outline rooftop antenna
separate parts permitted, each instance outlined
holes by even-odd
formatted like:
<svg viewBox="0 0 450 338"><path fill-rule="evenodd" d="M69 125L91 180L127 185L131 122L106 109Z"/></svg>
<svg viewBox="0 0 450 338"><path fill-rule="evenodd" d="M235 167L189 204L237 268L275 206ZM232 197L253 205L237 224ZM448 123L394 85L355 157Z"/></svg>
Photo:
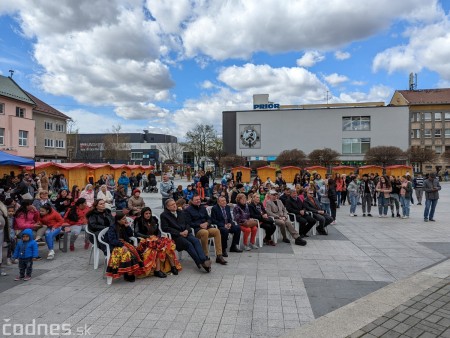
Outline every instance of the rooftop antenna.
<svg viewBox="0 0 450 338"><path fill-rule="evenodd" d="M409 76L409 90L413 91L417 89L417 74L412 72L411 72Z"/></svg>
<svg viewBox="0 0 450 338"><path fill-rule="evenodd" d="M10 76L10 78L12 78L14 73L14 70L9 70Z"/></svg>
<svg viewBox="0 0 450 338"><path fill-rule="evenodd" d="M329 92L327 89L326 94L326 104L328 104L329 100Z"/></svg>

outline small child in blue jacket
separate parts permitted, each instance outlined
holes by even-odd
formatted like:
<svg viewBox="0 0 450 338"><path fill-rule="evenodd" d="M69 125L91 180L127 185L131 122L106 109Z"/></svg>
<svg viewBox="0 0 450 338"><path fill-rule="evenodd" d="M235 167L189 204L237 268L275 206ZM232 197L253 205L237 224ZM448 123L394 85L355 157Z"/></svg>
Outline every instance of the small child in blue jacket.
<svg viewBox="0 0 450 338"><path fill-rule="evenodd" d="M13 256L14 259L19 259L19 267L20 275L14 279L18 281L22 279L25 281L30 281L31 277L33 263L33 259L38 258L38 245L34 238L33 233L31 229L25 229L22 233L22 239L17 242Z"/></svg>

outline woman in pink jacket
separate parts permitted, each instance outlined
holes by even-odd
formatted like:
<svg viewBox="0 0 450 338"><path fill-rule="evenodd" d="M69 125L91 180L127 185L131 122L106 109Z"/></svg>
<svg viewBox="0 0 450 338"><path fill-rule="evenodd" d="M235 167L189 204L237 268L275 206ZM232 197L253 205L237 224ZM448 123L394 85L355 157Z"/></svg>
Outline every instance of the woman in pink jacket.
<svg viewBox="0 0 450 338"><path fill-rule="evenodd" d="M82 198L86 199L87 206L90 208L94 203L95 199L94 196L94 192L93 185L91 184L87 184L85 188L81 193L79 197Z"/></svg>
<svg viewBox="0 0 450 338"><path fill-rule="evenodd" d="M33 206L31 201L27 200L23 200L20 207L15 214L15 230L20 232L26 229L32 229L34 233L36 240L37 241L41 240L44 235L46 230L45 226L39 224L39 211Z"/></svg>

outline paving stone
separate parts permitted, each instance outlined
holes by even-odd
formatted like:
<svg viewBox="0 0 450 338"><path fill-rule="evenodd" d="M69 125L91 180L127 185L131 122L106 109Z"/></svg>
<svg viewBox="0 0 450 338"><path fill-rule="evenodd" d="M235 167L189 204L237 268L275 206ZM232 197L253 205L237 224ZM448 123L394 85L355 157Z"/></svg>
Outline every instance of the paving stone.
<svg viewBox="0 0 450 338"><path fill-rule="evenodd" d="M348 336L348 338L359 338L366 334L367 333L361 330L357 330L359 331L354 332L352 335Z"/></svg>
<svg viewBox="0 0 450 338"><path fill-rule="evenodd" d="M398 313L397 315L392 318L392 319L396 320L400 322L402 322L408 318L409 316L406 314L402 313Z"/></svg>
<svg viewBox="0 0 450 338"><path fill-rule="evenodd" d="M423 334L424 332L424 331L419 329L415 327L412 327L403 334L405 335L412 338L416 338Z"/></svg>
<svg viewBox="0 0 450 338"><path fill-rule="evenodd" d="M384 334L389 330L381 326L379 326L377 327L373 330L370 333L375 336L378 337L382 336Z"/></svg>
<svg viewBox="0 0 450 338"><path fill-rule="evenodd" d="M411 328L412 327L404 323L402 323L398 324L395 328L394 326L393 330L402 334L407 331L407 330Z"/></svg>
<svg viewBox="0 0 450 338"><path fill-rule="evenodd" d="M423 319L418 318L414 316L411 316L407 318L404 322L404 323L408 325L413 326L420 322Z"/></svg>
<svg viewBox="0 0 450 338"><path fill-rule="evenodd" d="M400 337L400 333L393 331L389 331L387 332L380 337L382 338L396 338Z"/></svg>
<svg viewBox="0 0 450 338"><path fill-rule="evenodd" d="M360 329L365 332L370 332L376 328L378 326L373 323L370 323Z"/></svg>
<svg viewBox="0 0 450 338"><path fill-rule="evenodd" d="M392 329L399 324L399 322L392 319L390 319L388 320L382 324L382 326L390 330Z"/></svg>

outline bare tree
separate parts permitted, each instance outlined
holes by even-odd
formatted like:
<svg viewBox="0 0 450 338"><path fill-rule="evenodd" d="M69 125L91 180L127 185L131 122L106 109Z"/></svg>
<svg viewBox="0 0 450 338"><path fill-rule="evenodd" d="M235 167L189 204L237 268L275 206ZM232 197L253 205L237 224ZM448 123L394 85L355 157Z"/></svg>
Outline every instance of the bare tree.
<svg viewBox="0 0 450 338"><path fill-rule="evenodd" d="M207 154L207 155L214 163L215 175L217 175L219 171L220 173L221 159L228 154L224 153L223 147L223 140L217 137L211 142L211 146Z"/></svg>
<svg viewBox="0 0 450 338"><path fill-rule="evenodd" d="M277 156L276 163L281 166L303 166L306 162L306 157L305 153L301 150L297 149L294 149L290 150L285 150L283 151Z"/></svg>
<svg viewBox="0 0 450 338"><path fill-rule="evenodd" d="M221 166L228 169L233 167L245 165L245 161L244 157L237 155L233 154L231 155L227 155L221 158L220 161Z"/></svg>
<svg viewBox="0 0 450 338"><path fill-rule="evenodd" d="M181 144L177 143L162 143L157 146L160 156L165 159L164 160L169 162L172 163L181 163L183 158L183 152L184 148Z"/></svg>
<svg viewBox="0 0 450 338"><path fill-rule="evenodd" d="M103 141L103 156L105 159L113 162L118 161L127 161L130 159L129 154L130 147L129 142L129 136L120 132L122 129L120 125L112 125L112 131L105 135Z"/></svg>
<svg viewBox="0 0 450 338"><path fill-rule="evenodd" d="M433 150L428 150L424 148L418 147L411 147L406 151L406 155L410 163L415 163L419 164L421 173L423 170L423 163L430 162L432 162L436 160L438 156Z"/></svg>
<svg viewBox="0 0 450 338"><path fill-rule="evenodd" d="M312 151L308 156L309 160L310 160L311 164L322 165L327 167L331 165L331 164L339 159L340 153L330 148L326 148L322 149L317 149Z"/></svg>
<svg viewBox="0 0 450 338"><path fill-rule="evenodd" d="M371 164L376 164L384 166L387 164L394 164L400 160L405 159L405 154L400 148L393 146L378 146L369 149L366 153L364 159L367 162Z"/></svg>
<svg viewBox="0 0 450 338"><path fill-rule="evenodd" d="M186 141L184 144L186 150L194 153L194 158L196 163L200 167L201 163L201 159L207 157L209 152L214 146L215 142L217 138L213 125L208 125L198 124L191 130L186 133L185 137Z"/></svg>

